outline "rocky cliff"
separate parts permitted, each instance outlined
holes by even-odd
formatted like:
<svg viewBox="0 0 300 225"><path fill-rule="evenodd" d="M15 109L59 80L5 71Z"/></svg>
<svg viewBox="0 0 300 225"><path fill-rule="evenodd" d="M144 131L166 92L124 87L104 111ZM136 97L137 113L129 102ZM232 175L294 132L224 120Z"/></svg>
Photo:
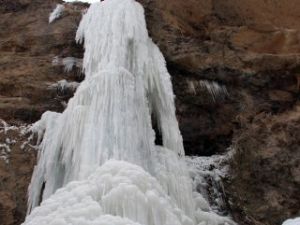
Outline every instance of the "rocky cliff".
<svg viewBox="0 0 300 225"><path fill-rule="evenodd" d="M298 0L275 0L271 1L251 0L183 0L139 0L144 5L150 35L163 51L172 77L176 95L177 113L183 135L186 152L190 155L211 155L225 152L229 146L236 152L231 161L230 177L224 181L227 203L235 220L242 225L278 225L286 218L299 215L300 195L299 191L300 181L300 125L299 98L300 76L300 4ZM62 111L72 92L51 88L57 81L64 80L79 82L83 79L79 69L74 68L70 71L65 71L62 65L66 57L82 58L83 49L74 42L75 33L83 10L88 6L84 4L68 4L61 18L49 25L48 16L60 0L2 0L0 6L0 118L17 127L34 122L47 110ZM20 224L26 212L26 192L35 160L35 152L28 144L21 148L27 137L16 130L8 130L2 124L0 141L10 147L9 162L0 159L0 225ZM6 148L1 145L0 151L7 152Z"/></svg>

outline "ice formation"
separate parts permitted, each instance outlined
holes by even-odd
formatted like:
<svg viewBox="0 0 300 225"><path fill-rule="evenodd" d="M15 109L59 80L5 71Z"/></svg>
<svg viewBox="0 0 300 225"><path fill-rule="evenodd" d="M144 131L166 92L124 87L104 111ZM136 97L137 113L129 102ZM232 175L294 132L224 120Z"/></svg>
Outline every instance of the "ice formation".
<svg viewBox="0 0 300 225"><path fill-rule="evenodd" d="M87 180L69 183L65 188L59 190L50 198L44 201L27 219L26 224L31 225L39 224L40 225L47 225L53 223L53 218L61 222L57 224L96 224L100 223L106 215L114 215L106 225L115 224L114 220L118 220L117 216L131 220L119 220L121 225L133 224L156 225L168 225L193 224L166 194L157 180L138 166L122 161L111 160L107 162L101 167L95 170ZM90 221L82 221L82 217L86 218Z"/></svg>
<svg viewBox="0 0 300 225"><path fill-rule="evenodd" d="M289 219L285 221L282 225L299 225L300 223L300 217L293 219Z"/></svg>
<svg viewBox="0 0 300 225"><path fill-rule="evenodd" d="M62 64L64 67L65 72L69 72L74 68L72 67L82 68L82 61L83 60L72 57L67 57L62 59Z"/></svg>
<svg viewBox="0 0 300 225"><path fill-rule="evenodd" d="M186 157L186 161L189 172L192 179L193 189L195 198L198 202L199 199L201 203L196 205L206 212L211 210L221 215L228 215L227 205L224 199L224 189L222 179L226 178L228 170L228 162L232 157L235 151L234 149L229 149L228 153L223 155L215 155L207 157L206 156L196 157ZM200 196L197 192L201 192ZM203 209L199 206L202 205ZM205 201L209 201L209 203Z"/></svg>
<svg viewBox="0 0 300 225"><path fill-rule="evenodd" d="M182 139L175 114L174 97L170 76L166 68L164 57L148 35L142 6L133 0L105 0L91 5L81 22L75 39L80 43L84 42L85 51L83 63L85 79L79 86L74 96L63 113L46 112L31 130L38 134L39 152L38 163L34 171L29 189L29 215L24 224L29 225L51 224L56 225L83 224L128 225L132 224L149 225L210 225L233 224L229 219L217 216L209 208L205 211L196 207L192 190L192 184L183 158L184 154ZM152 127L152 122L156 122L162 135L163 146L155 146L155 133Z"/></svg>
<svg viewBox="0 0 300 225"><path fill-rule="evenodd" d="M68 90L72 91L73 92L78 88L79 84L79 83L74 81L70 82L69 82L65 80L61 80L56 83L50 85L49 88L50 89L57 89L57 90L62 92Z"/></svg>
<svg viewBox="0 0 300 225"><path fill-rule="evenodd" d="M56 7L50 15L49 18L49 23L51 23L57 19L61 17L65 9L64 5L60 4L57 4Z"/></svg>
<svg viewBox="0 0 300 225"><path fill-rule="evenodd" d="M101 1L99 0L63 0L66 2L82 2L93 3Z"/></svg>
<svg viewBox="0 0 300 225"><path fill-rule="evenodd" d="M4 143L0 143L0 160L4 160L7 163L9 163L9 154L11 151L11 150L8 144Z"/></svg>
<svg viewBox="0 0 300 225"><path fill-rule="evenodd" d="M29 128L29 125L12 126L5 122L4 120L0 119L0 136L1 134L0 141L0 160L1 160L8 164L10 162L11 154L13 153L14 147L19 141L19 137L24 140L24 137L26 137L27 132ZM31 150L32 146L29 145L30 140L27 140L21 144L21 149L23 149L23 144L25 148L25 144L26 145L30 147Z"/></svg>
<svg viewBox="0 0 300 225"><path fill-rule="evenodd" d="M52 61L52 65L55 66L63 66L64 68L64 72L69 73L74 70L77 72L80 77L82 70L82 59L77 58L73 57L69 57L61 58L59 56L55 56Z"/></svg>
<svg viewBox="0 0 300 225"><path fill-rule="evenodd" d="M226 86L225 86L213 81L203 80L199 80L201 81L188 81L188 86L189 90L192 94L197 95L199 90L204 90L208 92L212 98L212 99L214 102L218 100L219 99L223 99L227 96L229 95Z"/></svg>
<svg viewBox="0 0 300 225"><path fill-rule="evenodd" d="M19 129L15 126L11 126L4 121L5 120L0 119L0 124L3 124L1 125L0 126L0 133L4 132L2 133L7 134L8 131L12 130L16 130Z"/></svg>

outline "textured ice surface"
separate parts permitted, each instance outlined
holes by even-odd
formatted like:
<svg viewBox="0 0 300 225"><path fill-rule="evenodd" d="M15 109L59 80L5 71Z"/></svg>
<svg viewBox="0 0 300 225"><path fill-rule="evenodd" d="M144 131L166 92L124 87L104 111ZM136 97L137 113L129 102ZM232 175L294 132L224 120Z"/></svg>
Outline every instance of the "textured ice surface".
<svg viewBox="0 0 300 225"><path fill-rule="evenodd" d="M216 155L208 157L186 157L187 166L192 180L194 195L196 203L196 207L200 208L204 211L209 211L211 210L221 215L228 215L227 205L224 199L224 190L223 186L222 179L226 178L228 169L228 162L232 157L234 153L234 149L229 149L228 153L224 155ZM200 191L201 195L198 193Z"/></svg>
<svg viewBox="0 0 300 225"><path fill-rule="evenodd" d="M282 225L300 225L300 217L293 219L289 219L285 221Z"/></svg>
<svg viewBox="0 0 300 225"><path fill-rule="evenodd" d="M60 4L57 4L56 8L53 11L50 15L49 18L49 23L51 23L62 16L63 13L65 8L64 5Z"/></svg>
<svg viewBox="0 0 300 225"><path fill-rule="evenodd" d="M131 224L135 222L142 225L185 225L202 224L214 225L226 224L229 220L195 207L192 185L185 163L182 139L175 114L174 97L170 76L166 68L164 57L148 35L142 6L133 0L105 0L104 2L92 4L80 23L76 36L77 42L84 42L85 52L83 62L83 68L86 76L62 114L50 112L45 113L31 129L38 134L39 152L39 161L34 171L29 189L29 212L36 207L28 217L25 224L38 225L51 223L55 225L76 224L102 224L106 219L108 224ZM155 133L152 127L152 122L158 124L163 140L163 147L155 146ZM37 207L42 201L42 205Z"/></svg>
<svg viewBox="0 0 300 225"><path fill-rule="evenodd" d="M115 225L115 221L119 220L121 224L136 224L130 221L134 221L138 224L151 225L169 225L192 224L192 221L183 214L176 204L166 193L156 179L146 172L140 167L121 161L110 160L101 167L95 170L89 178L83 181L71 182L65 187L59 190L50 198L44 201L41 206L36 208L26 220L26 224L30 225L67 224L97 224L101 222L106 215L113 215L106 225ZM131 220L122 220L117 217L127 218Z"/></svg>
<svg viewBox="0 0 300 225"><path fill-rule="evenodd" d="M82 2L93 3L101 1L99 0L63 0L66 2Z"/></svg>

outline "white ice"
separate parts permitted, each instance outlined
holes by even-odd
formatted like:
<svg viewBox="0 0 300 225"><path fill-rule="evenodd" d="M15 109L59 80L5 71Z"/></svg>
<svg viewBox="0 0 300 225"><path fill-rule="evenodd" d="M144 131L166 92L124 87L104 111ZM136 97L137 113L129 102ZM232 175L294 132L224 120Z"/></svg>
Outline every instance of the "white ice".
<svg viewBox="0 0 300 225"><path fill-rule="evenodd" d="M36 208L26 220L26 225L77 224L99 224L107 215L114 216L104 225L114 225L117 218L128 218L127 220L123 219L119 219L120 224L167 225L177 225L184 224L188 225L192 223L177 206L173 200L168 196L156 179L146 172L141 167L122 161L110 160L101 167L95 170L89 178L83 181L70 182L66 187L59 190L50 198L44 201L41 206Z"/></svg>
<svg viewBox="0 0 300 225"><path fill-rule="evenodd" d="M82 67L82 59L79 59L74 57L70 57L60 58L59 56L55 56L52 61L52 65L55 66L62 66L64 67L64 71L68 73L72 71L75 68L80 69L81 71Z"/></svg>
<svg viewBox="0 0 300 225"><path fill-rule="evenodd" d="M196 208L199 208L206 212L213 211L222 215L228 214L225 200L224 199L224 189L223 185L222 180L227 177L228 171L228 162L232 157L234 153L234 149L229 149L227 154L221 155L215 155L207 157L206 156L196 157L186 157L186 161L189 172L192 179L192 184L194 193L194 198L196 202ZM198 193L200 191L201 195Z"/></svg>
<svg viewBox="0 0 300 225"><path fill-rule="evenodd" d="M64 5L60 4L57 4L56 7L50 15L49 18L49 23L51 23L62 16L63 13L65 8Z"/></svg>
<svg viewBox="0 0 300 225"><path fill-rule="evenodd" d="M64 67L65 72L69 72L74 68L72 67L76 67L81 68L82 66L82 60L72 57L67 57L62 59L62 64Z"/></svg>
<svg viewBox="0 0 300 225"><path fill-rule="evenodd" d="M101 1L99 0L63 0L66 2L81 2L94 3Z"/></svg>
<svg viewBox="0 0 300 225"><path fill-rule="evenodd" d="M24 225L39 225L51 223L51 219L56 218L52 225L100 224L107 220L107 224L176 225L189 225L198 224L217 225L226 224L230 220L218 216L211 212L203 212L201 208L196 208L192 188L192 183L185 164L183 144L175 113L174 98L170 76L166 68L164 57L148 35L142 6L133 0L108 0L92 4L80 23L76 37L77 42L84 43L85 52L83 62L85 77L63 113L46 112L31 130L38 134L39 152L38 163L34 170L29 190L29 213L33 208ZM155 133L152 127L152 122L157 124L162 135L163 147L155 146ZM42 201L42 205L37 207Z"/></svg>
<svg viewBox="0 0 300 225"><path fill-rule="evenodd" d="M286 220L282 225L300 225L300 217L292 219L290 219Z"/></svg>
<svg viewBox="0 0 300 225"><path fill-rule="evenodd" d="M49 88L50 89L57 89L59 91L64 91L69 90L73 92L77 89L80 83L73 81L72 81L61 80L56 83L50 85Z"/></svg>

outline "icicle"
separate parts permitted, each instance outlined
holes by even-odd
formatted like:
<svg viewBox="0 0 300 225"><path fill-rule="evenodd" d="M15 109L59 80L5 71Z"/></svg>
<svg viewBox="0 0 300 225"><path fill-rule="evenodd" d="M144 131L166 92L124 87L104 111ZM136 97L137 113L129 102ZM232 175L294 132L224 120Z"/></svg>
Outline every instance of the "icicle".
<svg viewBox="0 0 300 225"><path fill-rule="evenodd" d="M65 80L61 80L56 83L52 84L47 88L52 89L56 89L61 92L63 92L69 90L72 92L74 92L78 87L80 83L76 82L69 82Z"/></svg>
<svg viewBox="0 0 300 225"><path fill-rule="evenodd" d="M202 80L198 81L187 81L188 86L188 90L191 94L196 95L198 94L199 90L204 90L208 92L214 102L215 102L219 99L223 99L228 96L229 96L229 94L225 85L220 85L219 83L212 81L205 80Z"/></svg>

